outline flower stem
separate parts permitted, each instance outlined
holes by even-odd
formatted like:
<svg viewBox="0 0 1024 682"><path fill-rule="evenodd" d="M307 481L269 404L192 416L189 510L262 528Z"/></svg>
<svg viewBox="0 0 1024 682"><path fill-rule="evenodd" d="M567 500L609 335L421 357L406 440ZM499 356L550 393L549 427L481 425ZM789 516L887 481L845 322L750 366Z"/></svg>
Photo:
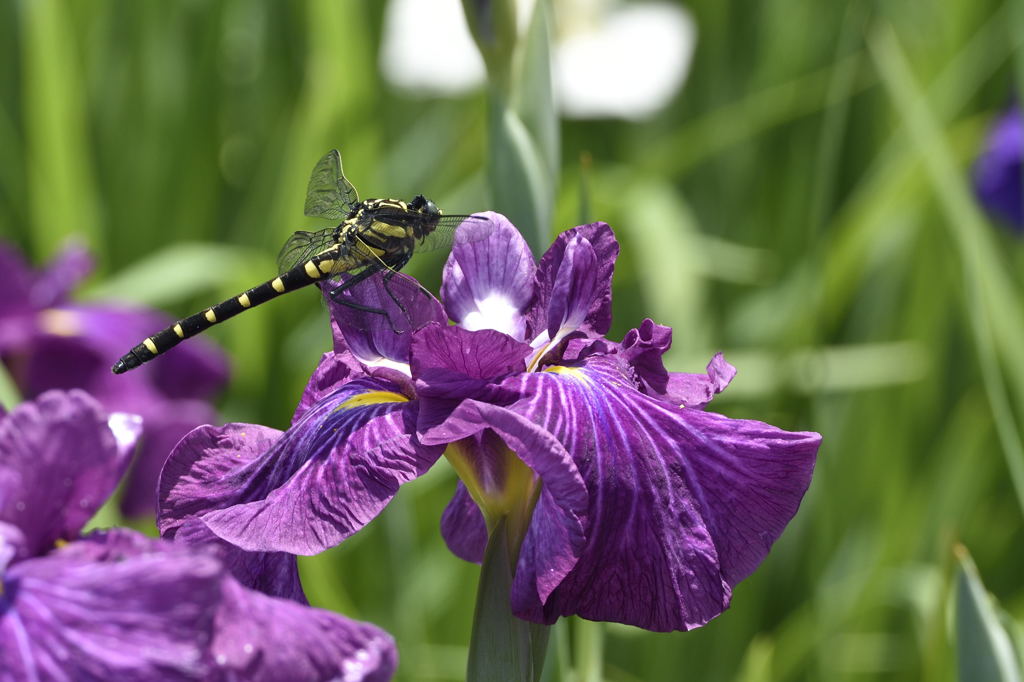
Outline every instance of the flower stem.
<svg viewBox="0 0 1024 682"><path fill-rule="evenodd" d="M576 666L579 672L579 679L583 682L601 682L603 678L603 652L604 624L577 618L573 620L573 626L576 652L575 656Z"/></svg>
<svg viewBox="0 0 1024 682"><path fill-rule="evenodd" d="M501 517L491 532L482 565L467 668L467 681L472 682L499 680L537 682L542 674L550 627L522 620L511 614L510 593L520 539L513 536L505 517Z"/></svg>

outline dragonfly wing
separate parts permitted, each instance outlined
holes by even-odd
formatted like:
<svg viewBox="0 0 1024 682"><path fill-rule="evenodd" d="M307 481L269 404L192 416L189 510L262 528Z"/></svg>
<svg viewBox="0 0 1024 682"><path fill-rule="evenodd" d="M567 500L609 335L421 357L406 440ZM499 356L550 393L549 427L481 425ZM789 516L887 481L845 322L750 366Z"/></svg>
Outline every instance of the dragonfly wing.
<svg viewBox="0 0 1024 682"><path fill-rule="evenodd" d="M486 238L493 230L493 223L481 217L461 215L447 215L440 218L438 223L432 232L414 246L414 253L422 253L450 248L453 243L464 243L473 242ZM411 218L409 213L385 211L380 211L374 215L373 220L393 225L408 225L412 222L421 218Z"/></svg>
<svg viewBox="0 0 1024 682"><path fill-rule="evenodd" d="M334 228L325 228L325 229L313 232L307 231L296 231L285 243L278 256L278 273L284 273L296 266L305 262L321 251L331 246L334 241Z"/></svg>
<svg viewBox="0 0 1024 682"><path fill-rule="evenodd" d="M338 220L347 215L358 202L358 195L354 187L344 176L339 150L331 150L317 163L310 177L305 206L305 215L310 216Z"/></svg>
<svg viewBox="0 0 1024 682"><path fill-rule="evenodd" d="M471 243L484 239L490 235L493 230L493 223L486 219L474 216L450 215L441 218L436 228L419 243L415 247L416 253L424 253L437 250L445 250L458 243Z"/></svg>

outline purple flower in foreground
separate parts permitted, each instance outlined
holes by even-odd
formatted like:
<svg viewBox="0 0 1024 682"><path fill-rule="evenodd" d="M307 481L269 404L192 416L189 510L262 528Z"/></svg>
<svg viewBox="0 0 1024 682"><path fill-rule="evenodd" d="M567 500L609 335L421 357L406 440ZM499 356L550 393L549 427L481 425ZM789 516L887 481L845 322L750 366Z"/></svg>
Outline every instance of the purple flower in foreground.
<svg viewBox="0 0 1024 682"><path fill-rule="evenodd" d="M108 366L134 340L168 324L168 317L155 311L111 305L69 303L69 292L92 270L92 261L81 248L68 248L43 270L33 271L16 251L0 244L0 286L5 294L0 306L0 357L25 396L31 399L50 389L82 388L99 400L107 411L127 411L144 417L144 427L140 447L132 465L122 501L122 510L129 515L154 514L156 482L162 463L176 442L192 428L217 419L209 400L226 382L227 370L225 359L202 339L169 353L166 360L124 376L112 376Z"/></svg>
<svg viewBox="0 0 1024 682"><path fill-rule="evenodd" d="M1005 221L1018 231L1024 230L1024 176L1021 171L1024 160L1024 119L1018 106L1012 106L996 123L989 132L985 147L974 166L974 182L977 195L983 206L993 215Z"/></svg>
<svg viewBox="0 0 1024 682"><path fill-rule="evenodd" d="M135 415L115 414L107 417L88 393L49 391L0 418L0 678L15 680L388 680L396 664L392 639L378 628L243 588L230 574L215 547L196 548L146 537L128 529L101 530L79 538L79 531L115 487L134 449L141 425Z"/></svg>
<svg viewBox="0 0 1024 682"><path fill-rule="evenodd" d="M570 613L662 631L690 629L707 622L728 606L733 586L753 571L795 513L810 480L820 435L788 432L760 422L730 419L700 409L729 383L735 370L717 354L702 375L667 372L661 359L671 342L671 329L646 320L618 343L603 338L610 325L611 278L618 247L610 228L599 222L562 233L537 265L520 235L501 215L484 214L488 224L465 223L444 271L441 303L424 297L402 303L420 315L415 333L395 334L383 318L350 325L351 310L333 305L335 349L320 361L287 432L240 424L201 428L184 438L168 460L161 478L161 528L199 521L213 534L250 552L316 553L347 538L380 512L402 484L424 473L444 453L461 480L442 520L442 533L454 554L480 562L490 531L511 528L519 552L510 596L515 615L546 624ZM376 280L373 307L396 309ZM490 231L485 240L467 238L476 229Z"/></svg>

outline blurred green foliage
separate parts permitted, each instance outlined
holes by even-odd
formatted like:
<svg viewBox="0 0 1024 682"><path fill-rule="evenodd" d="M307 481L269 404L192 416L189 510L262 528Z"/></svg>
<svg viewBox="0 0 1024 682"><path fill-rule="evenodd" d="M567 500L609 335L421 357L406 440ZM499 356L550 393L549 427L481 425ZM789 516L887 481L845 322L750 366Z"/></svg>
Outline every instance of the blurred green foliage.
<svg viewBox="0 0 1024 682"><path fill-rule="evenodd" d="M955 574L954 541L968 546L987 585L1019 622L1024 616L1024 465L1020 436L1024 415L1024 319L1021 242L977 212L965 180L986 126L1024 80L1020 1L946 0L828 3L809 0L693 0L699 42L688 83L670 107L648 123L564 122L554 230L575 225L582 212L612 224L623 246L616 274L614 339L647 316L675 327L671 369L697 371L720 348L740 371L714 410L825 435L815 478L800 512L759 571L737 588L731 610L692 633L655 634L620 626L561 624L552 640L551 680L600 671L609 680L952 680L957 672L946 612ZM283 3L30 0L0 4L0 234L42 262L73 236L93 247L100 265L85 295L146 302L184 315L269 277L278 246L292 231L311 227L301 216L308 171L325 150L340 147L348 176L365 196L426 194L450 212L490 208L485 182L487 103L483 92L454 101L416 98L391 91L377 70L382 4L350 0ZM402 491L382 516L340 548L302 563L307 590L314 603L381 624L400 642L402 680L461 679L478 572L446 551L436 528L455 476L439 467ZM235 375L221 405L225 419L284 426L329 336L323 308L311 293L291 295L209 332L231 355ZM409 270L436 288L441 260L427 258Z"/></svg>

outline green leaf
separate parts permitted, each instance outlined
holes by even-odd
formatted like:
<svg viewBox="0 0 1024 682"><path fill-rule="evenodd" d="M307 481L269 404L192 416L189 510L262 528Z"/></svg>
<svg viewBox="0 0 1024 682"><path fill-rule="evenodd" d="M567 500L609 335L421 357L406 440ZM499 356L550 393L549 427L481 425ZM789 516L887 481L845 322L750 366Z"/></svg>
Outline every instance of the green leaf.
<svg viewBox="0 0 1024 682"><path fill-rule="evenodd" d="M504 516L491 533L482 563L467 671L467 681L472 682L499 680L510 682L535 682L541 678L550 628L516 618L511 612L510 599L514 562Z"/></svg>
<svg viewBox="0 0 1024 682"><path fill-rule="evenodd" d="M555 103L552 79L551 52L551 13L546 1L542 0L536 3L533 14L522 48L520 77L514 86L513 99L514 107L528 130L543 159L550 178L557 179L560 175L560 146L559 121Z"/></svg>
<svg viewBox="0 0 1024 682"><path fill-rule="evenodd" d="M22 399L18 388L13 378L4 364L0 362L0 408L9 411L14 407L21 402Z"/></svg>
<svg viewBox="0 0 1024 682"><path fill-rule="evenodd" d="M86 289L83 293L83 298L93 300L122 300L155 307L162 307L196 295L220 288L237 277L237 270L243 262L243 255L238 248L206 243L191 243L185 242L169 246L136 263L118 274ZM272 271L268 271L267 278L272 277Z"/></svg>
<svg viewBox="0 0 1024 682"><path fill-rule="evenodd" d="M942 131L915 79L893 28L885 25L873 33L869 44L870 52L885 86L905 125L907 134L918 150L939 206L945 214L949 241L958 251L962 265L965 291L965 311L970 322L984 382L1005 458L1020 508L1024 512L1024 438L1014 416L1004 377L1000 367L1000 351L1012 358L1024 343L1024 318L1021 314L1021 302L1014 283L993 242L992 233L974 201ZM1024 394L1024 375L1010 375L1020 393Z"/></svg>
<svg viewBox="0 0 1024 682"><path fill-rule="evenodd" d="M494 210L506 214L524 235L535 253L540 253L548 244L554 206L555 188L559 172L559 124L555 108L551 72L550 41L550 12L545 2L537 2L527 33L515 56L517 69L498 65L494 54L489 54L485 34L492 33L497 36L510 21L505 1L493 3L464 3L469 21L488 66L489 82L489 112L488 121L489 155L488 172ZM503 53L507 46L501 40ZM505 64L506 55L500 59Z"/></svg>
<svg viewBox="0 0 1024 682"><path fill-rule="evenodd" d="M463 0L463 5L467 20L467 24L486 64L490 83L506 93L511 81L512 64L517 42L517 21L515 0Z"/></svg>
<svg viewBox="0 0 1024 682"><path fill-rule="evenodd" d="M1006 630L1000 622L998 608L982 583L974 563L965 548L958 546L956 552L959 565L956 582L956 606L955 629L958 666L958 676L961 681L982 682L1020 682L1022 678L1020 664L1015 655L1012 642Z"/></svg>
<svg viewBox="0 0 1024 682"><path fill-rule="evenodd" d="M23 117L26 141L28 186L30 197L33 247L37 258L52 255L69 236L78 236L94 247L99 241L98 201L89 164L88 123L87 103L83 91L82 63L78 53L71 17L64 4L49 0L21 4L23 39L23 80L24 84Z"/></svg>
<svg viewBox="0 0 1024 682"><path fill-rule="evenodd" d="M490 160L489 171L494 209L507 216L526 238L535 254L542 253L549 240L550 223L554 205L554 188L541 151L517 113L500 96L492 96L490 117Z"/></svg>

